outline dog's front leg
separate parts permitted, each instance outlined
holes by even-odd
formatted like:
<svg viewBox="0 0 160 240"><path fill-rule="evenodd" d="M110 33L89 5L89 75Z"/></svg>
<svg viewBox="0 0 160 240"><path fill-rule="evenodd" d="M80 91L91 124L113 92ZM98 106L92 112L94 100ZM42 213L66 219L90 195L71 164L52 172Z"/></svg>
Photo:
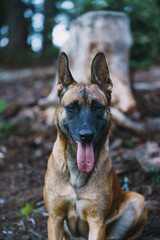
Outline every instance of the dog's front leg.
<svg viewBox="0 0 160 240"><path fill-rule="evenodd" d="M101 222L99 218L99 220L95 220L91 219L89 222L89 236L88 240L103 240L105 239L105 235L106 223L103 223L101 219Z"/></svg>
<svg viewBox="0 0 160 240"><path fill-rule="evenodd" d="M49 217L48 220L48 240L62 240L63 238L64 233L63 226L64 219L60 217Z"/></svg>

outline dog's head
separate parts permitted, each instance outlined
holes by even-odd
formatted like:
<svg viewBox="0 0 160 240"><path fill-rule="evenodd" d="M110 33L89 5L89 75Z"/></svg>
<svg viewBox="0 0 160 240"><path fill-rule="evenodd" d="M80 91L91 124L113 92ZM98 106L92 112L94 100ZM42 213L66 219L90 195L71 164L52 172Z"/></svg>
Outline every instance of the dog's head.
<svg viewBox="0 0 160 240"><path fill-rule="evenodd" d="M65 53L61 53L59 58L58 69L58 85L57 89L60 100L60 106L58 111L57 120L57 125L59 129L62 133L64 138L77 152L77 163L78 169L82 172L91 172L94 166L95 158L94 153L97 145L102 144L102 140L106 138L109 129L110 123L110 110L109 110L112 87L112 82L109 76L109 72L105 57L103 53L98 53L95 57L92 62L91 71L91 84L78 84L73 78L70 72L69 67L68 58Z"/></svg>

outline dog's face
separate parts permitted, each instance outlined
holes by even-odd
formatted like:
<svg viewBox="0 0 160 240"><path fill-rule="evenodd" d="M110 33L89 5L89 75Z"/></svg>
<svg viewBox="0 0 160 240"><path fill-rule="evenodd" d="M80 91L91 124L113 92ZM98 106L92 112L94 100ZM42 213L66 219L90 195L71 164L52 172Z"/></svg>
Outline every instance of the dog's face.
<svg viewBox="0 0 160 240"><path fill-rule="evenodd" d="M86 85L87 84L78 84L73 78L69 70L68 63L68 59L65 53L62 53L59 58L58 73L58 94L60 98L60 107L58 113L58 125L63 134L65 139L70 144L76 149L77 153L77 164L78 168L81 172L85 172L89 173L93 169L95 160L94 154L94 150L97 144L101 142L101 141L108 132L110 124L110 113L109 108L110 102L110 98L112 87L112 83L109 77L109 73L106 61L103 53L97 54L93 60L91 70L91 83Z"/></svg>

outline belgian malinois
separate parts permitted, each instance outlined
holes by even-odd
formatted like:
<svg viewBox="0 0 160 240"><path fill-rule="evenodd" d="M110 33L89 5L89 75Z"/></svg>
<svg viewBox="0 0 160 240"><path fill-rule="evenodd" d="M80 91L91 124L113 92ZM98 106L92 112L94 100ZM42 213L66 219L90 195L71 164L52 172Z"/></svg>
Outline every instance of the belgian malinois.
<svg viewBox="0 0 160 240"><path fill-rule="evenodd" d="M103 53L98 53L92 61L91 72L91 84L78 84L73 78L69 69L68 56L64 53L60 54L58 68L58 94L60 101L56 116L57 138L52 152L48 162L48 167L45 179L44 196L45 205L49 215L48 224L48 240L81 239L97 240L114 239L134 239L142 232L146 219L146 211L144 197L136 192L126 192L122 190L117 176L113 168L109 152L108 133L109 133L111 117L110 110L110 103L112 87L112 82L109 76L109 70Z"/></svg>

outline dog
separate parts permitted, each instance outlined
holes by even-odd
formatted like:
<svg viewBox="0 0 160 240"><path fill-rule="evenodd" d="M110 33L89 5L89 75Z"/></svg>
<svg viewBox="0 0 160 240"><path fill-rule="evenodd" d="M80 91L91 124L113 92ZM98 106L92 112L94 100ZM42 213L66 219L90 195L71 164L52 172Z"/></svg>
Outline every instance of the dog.
<svg viewBox="0 0 160 240"><path fill-rule="evenodd" d="M94 57L91 67L91 80L90 84L78 84L73 78L69 69L69 62L66 54L63 51L60 55L58 65L58 81L57 90L60 101L60 104L57 110L56 117L57 138L48 162L48 166L45 178L44 195L44 202L49 215L48 222L48 240L81 240L130 239L134 239L141 234L146 221L146 209L144 197L138 193L129 191L128 193L121 189L120 183L118 177L113 169L111 159L109 155L109 131L111 122L110 103L113 84L110 78L107 63L103 53L99 53Z"/></svg>

